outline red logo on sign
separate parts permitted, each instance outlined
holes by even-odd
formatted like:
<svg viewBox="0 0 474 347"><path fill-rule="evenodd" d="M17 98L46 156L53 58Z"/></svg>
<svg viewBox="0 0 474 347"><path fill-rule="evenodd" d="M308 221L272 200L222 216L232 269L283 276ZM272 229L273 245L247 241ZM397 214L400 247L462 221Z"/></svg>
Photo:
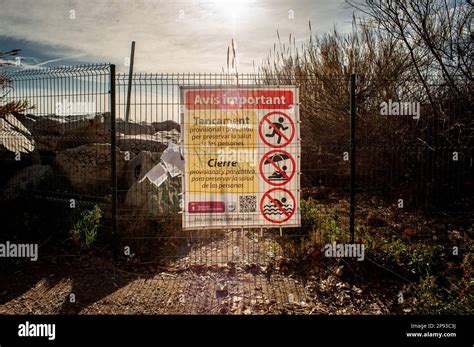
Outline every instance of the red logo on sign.
<svg viewBox="0 0 474 347"><path fill-rule="evenodd" d="M221 213L225 212L225 203L222 201L206 201L202 202L190 202L188 203L189 213Z"/></svg>
<svg viewBox="0 0 474 347"><path fill-rule="evenodd" d="M262 197L260 201L260 211L265 219L272 223L279 224L283 223L290 219L293 215L295 211L296 206L296 202L294 197L292 193L286 189L280 188L273 188L265 193Z"/></svg>
<svg viewBox="0 0 474 347"><path fill-rule="evenodd" d="M291 118L286 114L282 112L275 111L267 114L263 117L259 124L259 133L260 137L265 144L271 147L278 148L284 147L291 143L294 137L295 133L295 126Z"/></svg>
<svg viewBox="0 0 474 347"><path fill-rule="evenodd" d="M290 153L283 150L273 150L263 155L263 156L260 162L260 173L264 180L269 184L276 186L281 186L288 183L293 177L295 173L296 169L296 165L294 160ZM269 168L266 171L265 168Z"/></svg>

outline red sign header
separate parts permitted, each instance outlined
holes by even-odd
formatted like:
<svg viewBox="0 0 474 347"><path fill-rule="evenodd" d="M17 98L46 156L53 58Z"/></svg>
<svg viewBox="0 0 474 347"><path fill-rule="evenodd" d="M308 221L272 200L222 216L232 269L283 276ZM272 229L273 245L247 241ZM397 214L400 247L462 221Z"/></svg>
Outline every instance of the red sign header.
<svg viewBox="0 0 474 347"><path fill-rule="evenodd" d="M211 109L288 109L292 107L294 102L294 96L292 91L288 90L270 90L248 89L201 89L185 91L185 107L190 110Z"/></svg>

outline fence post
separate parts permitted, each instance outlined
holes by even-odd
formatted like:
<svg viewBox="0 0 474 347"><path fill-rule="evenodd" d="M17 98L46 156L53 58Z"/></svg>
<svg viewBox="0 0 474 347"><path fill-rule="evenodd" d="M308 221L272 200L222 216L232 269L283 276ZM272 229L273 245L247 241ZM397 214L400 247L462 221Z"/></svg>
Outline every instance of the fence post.
<svg viewBox="0 0 474 347"><path fill-rule="evenodd" d="M356 77L355 73L351 73L350 100L350 225L351 243L355 242L354 241L355 221L355 185L356 163L356 102L355 98L356 90Z"/></svg>
<svg viewBox="0 0 474 347"><path fill-rule="evenodd" d="M129 68L128 83L127 97L126 110L126 115L125 119L128 123L129 119L130 110L131 94L132 83L133 71L134 64L135 46L135 41L132 41L131 50L130 60L129 64L130 64Z"/></svg>
<svg viewBox="0 0 474 347"><path fill-rule="evenodd" d="M117 246L116 241L118 228L117 215L117 179L116 156L116 114L115 110L116 106L116 68L114 64L110 64L110 107L111 119L110 123L111 143L111 177L112 199L111 205L112 211L112 235L113 257L114 262L118 259L117 254Z"/></svg>

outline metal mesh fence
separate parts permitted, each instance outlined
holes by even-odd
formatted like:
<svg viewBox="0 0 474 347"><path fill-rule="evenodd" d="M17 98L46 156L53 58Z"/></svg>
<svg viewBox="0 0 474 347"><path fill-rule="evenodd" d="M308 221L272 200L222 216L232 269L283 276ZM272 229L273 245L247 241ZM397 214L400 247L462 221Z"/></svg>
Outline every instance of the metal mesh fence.
<svg viewBox="0 0 474 347"><path fill-rule="evenodd" d="M182 144L180 115L184 103L180 99L180 88L187 87L218 88L227 89L236 87L256 92L265 85L277 89L286 85L299 85L302 97L299 107L301 123L302 151L306 157L300 162L304 197L314 194L339 194L344 198L348 198L348 160L344 161L343 152L349 150L348 144L349 112L348 103L338 105L341 132L334 136L327 132L325 125L312 121L312 117L327 112L316 102L318 89L322 82L315 78L302 79L274 77L252 74L242 74L238 76L223 74L133 74L129 116L127 123L127 99L128 75L120 73L117 77L117 146L131 156L129 169L125 173L125 179L130 183L118 188L118 210L119 228L124 246L140 254L147 253L166 261L173 260L203 264L225 264L230 262L266 263L277 259L301 254L300 238L308 236L301 229L257 228L243 229L239 227L216 230L205 229L183 231L181 210L183 206L178 204L182 200L181 191L182 177L171 178L158 188L143 179L146 172L159 162L159 155L171 143ZM332 85L348 99L348 79L330 78ZM129 134L121 133L121 124L128 124L134 132ZM212 119L218 118L218 111L206 111ZM236 112L243 117L243 110Z"/></svg>
<svg viewBox="0 0 474 347"><path fill-rule="evenodd" d="M434 231L437 227L435 219L459 223L469 229L474 221L469 211L472 207L472 156L473 152L472 113L468 105L457 102L448 103L442 97L433 104L413 96L409 97L406 92L407 86L402 86L391 92L392 96L382 94L378 97L366 98L359 90L357 101L357 140L356 175L358 203L357 208L357 222L362 230L378 233L379 237L399 237L425 241L430 239L434 245L444 236ZM430 85L432 91L440 86ZM393 85L392 81L387 81L387 85Z"/></svg>
<svg viewBox="0 0 474 347"><path fill-rule="evenodd" d="M1 181L3 213L11 231L23 224L46 230L65 229L67 220L76 221L78 213L97 204L106 218L104 224L109 228L114 222L112 167L112 139L116 142L117 218L120 242L116 248L121 254L126 249L141 259L152 258L167 262L210 265L237 262L266 264L281 259L304 255L307 250L308 230L316 228L321 239L342 241L348 236L349 214L350 161L350 82L348 78L328 76L275 76L252 74L133 74L128 112L127 103L128 74L119 74L112 80L110 64L6 73L9 82L2 85L2 106L26 100L31 108L2 115L2 164ZM157 187L142 178L161 161L161 155L171 143L182 145L182 133L180 87L237 87L258 89L262 86L289 86L298 86L301 141L301 196L304 201L311 197L316 203L316 211L302 205L302 228L271 228L182 230L182 176L170 177ZM451 105L449 109L420 105L420 119L409 115L382 115L380 104L388 100L365 100L363 90L357 90L356 97L356 237L363 228L392 224L421 228L416 222L408 222L404 211L427 212L465 213L472 204L472 144L460 130L465 122L467 105ZM309 225L308 214L317 213L317 226ZM114 138L111 123L111 110L116 113ZM115 109L111 109L111 90L116 94ZM24 217L16 212L20 207L26 211ZM382 213L382 221L373 214Z"/></svg>
<svg viewBox="0 0 474 347"><path fill-rule="evenodd" d="M4 112L1 116L2 126L1 139L2 145L1 196L3 221L7 221L5 237L19 237L24 232L35 237L43 238L54 233L62 232L66 235L84 211L93 209L95 205L105 217L110 218L109 200L111 176L110 116L110 64L91 65L12 71L5 71L1 73L5 80L2 84L1 105ZM104 228L109 224L104 220Z"/></svg>

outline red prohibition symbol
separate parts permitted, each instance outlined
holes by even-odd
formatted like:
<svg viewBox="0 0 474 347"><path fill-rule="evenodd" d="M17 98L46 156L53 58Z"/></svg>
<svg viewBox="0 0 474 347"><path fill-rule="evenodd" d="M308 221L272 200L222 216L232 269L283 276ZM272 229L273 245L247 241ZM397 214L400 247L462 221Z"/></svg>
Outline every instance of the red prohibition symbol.
<svg viewBox="0 0 474 347"><path fill-rule="evenodd" d="M290 219L293 215L295 211L296 207L296 202L293 194L289 191L283 188L273 188L265 193L262 197L260 201L260 210L264 218L268 221L275 224L281 224L285 222ZM282 197L276 198L275 192L283 192L284 194ZM270 200L268 204L264 204L266 199ZM291 200L291 204L287 200L286 196Z"/></svg>
<svg viewBox="0 0 474 347"><path fill-rule="evenodd" d="M259 133L260 137L265 144L271 147L275 148L279 148L284 147L291 143L295 135L295 126L293 121L287 114L278 111L274 111L267 114L262 118L259 124ZM269 118L274 115L278 115L277 121L273 121ZM263 128L269 126L271 133L266 133ZM284 131L290 129L290 136L285 135ZM272 138L276 139L276 143L272 143L267 139Z"/></svg>
<svg viewBox="0 0 474 347"><path fill-rule="evenodd" d="M259 170L262 177L263 177L264 181L271 185L276 186L281 186L286 184L291 181L294 175L296 170L296 166L295 161L291 155L291 154L283 150L279 149L277 150L273 150L264 154L260 162ZM264 168L265 166L269 167L275 170L272 174L267 177ZM291 164L289 171L288 168L286 164L285 164L288 159ZM277 163L283 162L284 163L281 165Z"/></svg>

